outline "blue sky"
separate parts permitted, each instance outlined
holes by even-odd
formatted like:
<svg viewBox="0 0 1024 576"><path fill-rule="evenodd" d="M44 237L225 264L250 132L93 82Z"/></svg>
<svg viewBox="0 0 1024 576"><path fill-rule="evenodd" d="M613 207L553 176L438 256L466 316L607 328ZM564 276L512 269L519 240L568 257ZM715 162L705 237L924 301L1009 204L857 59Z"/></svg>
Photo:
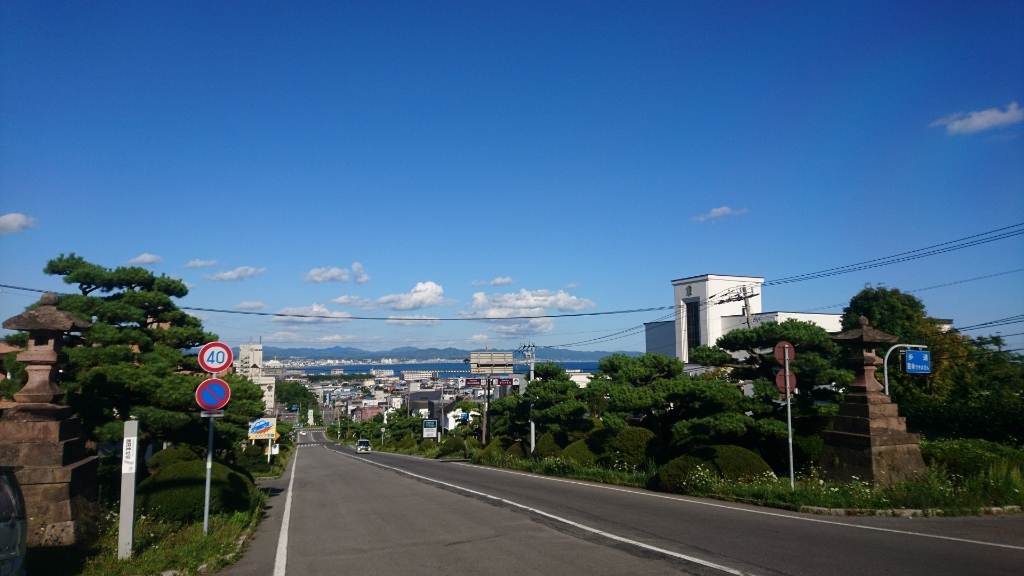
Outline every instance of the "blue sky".
<svg viewBox="0 0 1024 576"><path fill-rule="evenodd" d="M554 345L593 338L658 318L660 313L522 322L391 323L342 320L348 315L453 317L601 311L670 305L672 278L708 273L783 277L901 252L1024 221L1024 4L1017 2L703 3L146 2L47 3L1 1L0 11L0 283L50 289L67 288L41 271L48 259L70 251L111 268L147 254L153 271L180 277L193 286L182 306L315 311L340 320L300 323L203 313L208 328L233 344L258 338L278 346L350 345L374 350L401 346ZM838 277L765 288L765 310L803 310L845 301L868 282L911 289L1024 268L1024 235L962 251ZM965 325L1024 313L1024 272L922 292L930 313ZM0 317L13 316L36 297L5 288L0 294ZM580 348L643 350L640 333Z"/></svg>

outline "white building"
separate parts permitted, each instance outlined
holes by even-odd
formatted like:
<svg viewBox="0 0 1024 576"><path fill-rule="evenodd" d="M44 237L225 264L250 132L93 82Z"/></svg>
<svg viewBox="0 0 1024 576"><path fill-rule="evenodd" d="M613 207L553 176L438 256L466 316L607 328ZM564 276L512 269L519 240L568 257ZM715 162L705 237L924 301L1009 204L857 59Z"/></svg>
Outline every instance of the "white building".
<svg viewBox="0 0 1024 576"><path fill-rule="evenodd" d="M689 362L689 350L702 345L712 346L724 335L732 330L750 325L754 327L768 321L781 322L790 319L813 322L830 332L839 332L841 315L794 312L762 312L761 287L765 280L760 277L717 275L710 274L673 280L675 319L670 321L646 323L646 350L677 358L685 362Z"/></svg>
<svg viewBox="0 0 1024 576"><path fill-rule="evenodd" d="M274 411L274 392L276 381L274 377L264 375L263 351L262 344L240 344L238 358L234 361L235 373L248 378L262 389L266 414Z"/></svg>

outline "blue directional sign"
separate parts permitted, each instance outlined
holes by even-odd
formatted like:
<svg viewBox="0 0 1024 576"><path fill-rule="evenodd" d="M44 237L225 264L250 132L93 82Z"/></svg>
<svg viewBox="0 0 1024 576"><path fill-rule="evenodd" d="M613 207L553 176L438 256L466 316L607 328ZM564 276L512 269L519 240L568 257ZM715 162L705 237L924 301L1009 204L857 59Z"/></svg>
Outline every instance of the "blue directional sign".
<svg viewBox="0 0 1024 576"><path fill-rule="evenodd" d="M907 350L905 356L905 372L909 374L926 374L930 373L930 351L924 350Z"/></svg>

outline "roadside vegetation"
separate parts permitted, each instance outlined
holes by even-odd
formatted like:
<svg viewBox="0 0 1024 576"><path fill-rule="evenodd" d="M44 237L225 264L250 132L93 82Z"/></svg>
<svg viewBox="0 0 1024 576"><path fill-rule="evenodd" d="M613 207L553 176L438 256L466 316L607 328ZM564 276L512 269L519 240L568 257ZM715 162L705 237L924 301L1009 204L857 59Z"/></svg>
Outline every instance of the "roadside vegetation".
<svg viewBox="0 0 1024 576"><path fill-rule="evenodd" d="M393 414L362 423L343 422L333 435L347 441L369 438L375 449L435 458L466 458L475 463L563 477L792 509L804 506L866 510L920 509L939 514L975 513L986 507L1024 506L1024 397L1024 356L999 350L1003 342L998 337L969 337L944 328L944 321L928 317L923 302L898 290L870 286L855 296L843 312L844 330L856 326L858 317L866 315L876 328L896 335L901 343L926 344L932 350L932 375L902 374L895 353L890 359L890 389L911 431L923 433L922 453L930 469L925 475L891 486L874 486L865 481L836 482L820 477L815 467L822 453L821 431L828 429L853 375L840 349L819 326L803 322L770 323L730 332L713 346L695 349L691 356L709 369L701 375L688 375L679 361L652 353L637 357L614 355L603 358L591 383L580 389L557 364L540 364L524 395L513 394L490 403L491 443L481 447L478 419L461 424L438 444L420 437L421 420ZM780 339L794 343L798 353L792 365L800 390L793 400L794 456L798 485L789 488L786 410L773 381L778 365L770 351ZM537 428L536 448L530 453L529 426L531 417ZM464 410L482 412L482 405L465 402ZM734 360L733 352L746 352L745 361ZM380 427L386 428L382 445Z"/></svg>
<svg viewBox="0 0 1024 576"><path fill-rule="evenodd" d="M121 465L120 456L101 456L98 468L98 501L90 520L96 527L96 539L71 548L31 548L25 561L28 574L153 574L171 570L192 573L204 564L210 569L231 561L262 516L266 496L254 487L254 478L280 474L291 447L288 426L280 424L282 454L268 465L264 451L266 443L251 445L245 440L249 419L263 415L262 390L246 378L223 376L233 390L223 417L215 419L210 536L202 536L202 521L208 422L201 418L193 397L196 388L206 377L191 350L217 338L204 330L200 320L178 308L174 300L189 293L181 281L137 267L103 268L71 253L48 261L44 272L62 277L80 293L60 295L57 307L94 324L85 333L66 337L63 347L68 357L57 376L64 403L75 408L90 450L120 446L126 418L139 420L139 453L152 454L137 471L136 525L132 560L116 561L117 515L120 505ZM3 356L4 370L13 377L0 382L0 398L10 398L27 381L24 366L16 360L16 352ZM5 337L6 343L24 348L29 334L19 333Z"/></svg>

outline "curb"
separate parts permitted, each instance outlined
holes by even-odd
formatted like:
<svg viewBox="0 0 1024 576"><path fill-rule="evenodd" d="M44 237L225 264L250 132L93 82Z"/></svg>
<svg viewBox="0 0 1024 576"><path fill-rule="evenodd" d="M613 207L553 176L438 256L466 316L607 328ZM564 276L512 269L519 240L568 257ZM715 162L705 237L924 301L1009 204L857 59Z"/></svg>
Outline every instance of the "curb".
<svg viewBox="0 0 1024 576"><path fill-rule="evenodd" d="M849 509L806 506L801 506L797 512L821 515L842 516L871 516L894 517L928 517L945 515L942 509ZM1022 512L1021 506L1006 506L1002 507L984 507L979 510L980 515L998 515L1017 514Z"/></svg>

